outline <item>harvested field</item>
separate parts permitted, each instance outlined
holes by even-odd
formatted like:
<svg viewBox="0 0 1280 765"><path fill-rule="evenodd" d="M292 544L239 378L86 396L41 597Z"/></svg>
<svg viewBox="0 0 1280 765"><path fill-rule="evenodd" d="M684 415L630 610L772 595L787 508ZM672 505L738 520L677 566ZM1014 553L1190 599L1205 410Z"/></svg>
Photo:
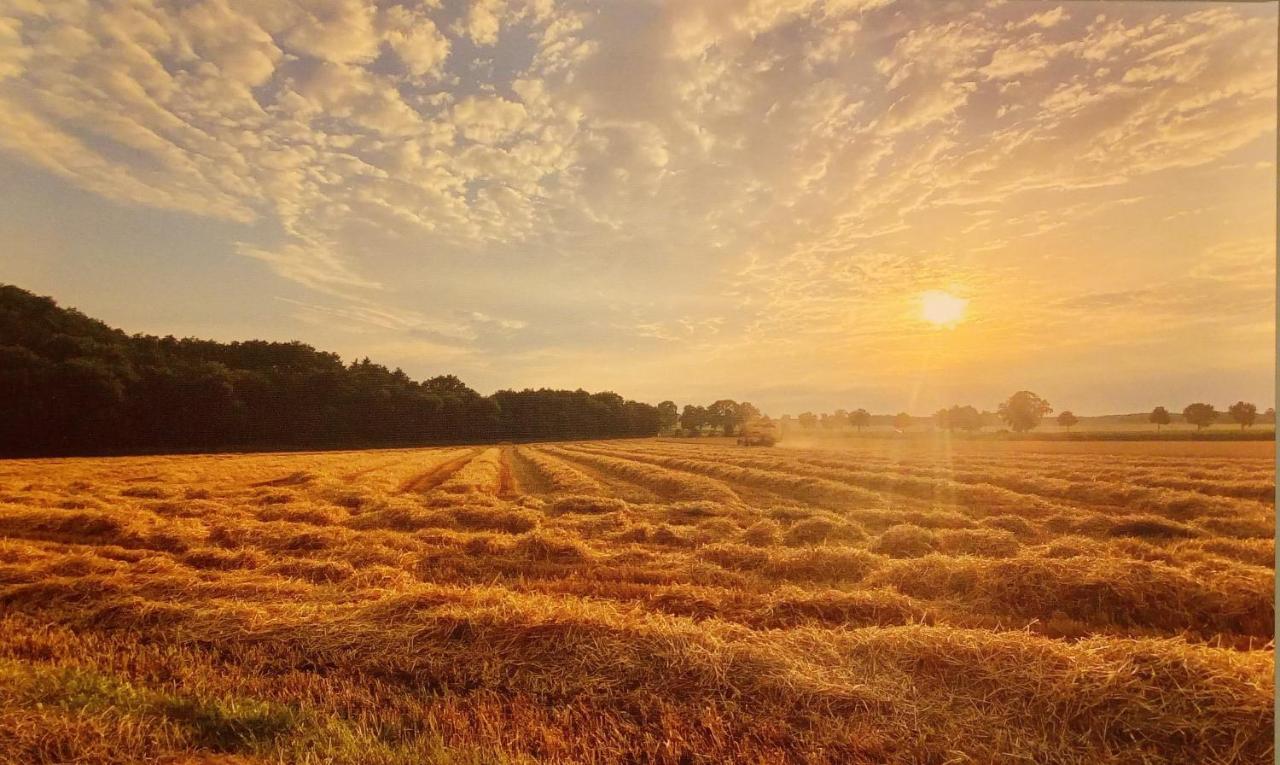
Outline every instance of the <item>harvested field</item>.
<svg viewBox="0 0 1280 765"><path fill-rule="evenodd" d="M958 445L949 449L870 443L865 447L743 449L718 441L637 440L352 452L0 461L0 763L674 763L1269 763L1273 760L1274 444L1047 443Z"/></svg>

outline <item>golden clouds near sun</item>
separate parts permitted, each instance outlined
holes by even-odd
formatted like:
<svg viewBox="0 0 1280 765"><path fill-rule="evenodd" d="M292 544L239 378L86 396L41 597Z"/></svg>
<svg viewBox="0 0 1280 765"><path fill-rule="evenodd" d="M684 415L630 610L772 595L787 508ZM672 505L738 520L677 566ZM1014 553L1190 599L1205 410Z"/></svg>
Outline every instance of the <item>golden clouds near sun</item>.
<svg viewBox="0 0 1280 765"><path fill-rule="evenodd" d="M936 290L923 292L920 297L921 311L921 318L925 321L938 326L953 326L963 319L969 301L944 291Z"/></svg>

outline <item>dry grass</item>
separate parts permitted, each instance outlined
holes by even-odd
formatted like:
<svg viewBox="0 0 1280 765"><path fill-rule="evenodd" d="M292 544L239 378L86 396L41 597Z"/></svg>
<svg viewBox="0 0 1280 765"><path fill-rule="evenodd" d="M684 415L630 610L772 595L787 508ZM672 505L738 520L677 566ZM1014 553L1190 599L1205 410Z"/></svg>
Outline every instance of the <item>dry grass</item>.
<svg viewBox="0 0 1280 765"><path fill-rule="evenodd" d="M1104 443L1096 453L1029 442L1026 449L976 447L953 452L743 450L716 443L640 442L329 453L0 462L0 763L792 763L1259 763L1272 761L1274 491L1268 455L1225 444L1221 453Z"/></svg>

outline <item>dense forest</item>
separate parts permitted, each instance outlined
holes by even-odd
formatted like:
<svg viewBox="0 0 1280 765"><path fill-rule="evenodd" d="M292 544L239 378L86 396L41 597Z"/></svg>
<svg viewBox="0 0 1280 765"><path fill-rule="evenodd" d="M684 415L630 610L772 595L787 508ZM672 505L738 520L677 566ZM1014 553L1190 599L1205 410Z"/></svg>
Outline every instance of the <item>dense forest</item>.
<svg viewBox="0 0 1280 765"><path fill-rule="evenodd" d="M568 439L654 435L659 429L659 409L607 392L548 390L501 391L484 397L450 374L419 382L367 359L345 365L339 356L296 342L220 342L129 334L14 286L0 284L0 455L56 455L142 451L253 448L321 448L489 441L511 439Z"/></svg>

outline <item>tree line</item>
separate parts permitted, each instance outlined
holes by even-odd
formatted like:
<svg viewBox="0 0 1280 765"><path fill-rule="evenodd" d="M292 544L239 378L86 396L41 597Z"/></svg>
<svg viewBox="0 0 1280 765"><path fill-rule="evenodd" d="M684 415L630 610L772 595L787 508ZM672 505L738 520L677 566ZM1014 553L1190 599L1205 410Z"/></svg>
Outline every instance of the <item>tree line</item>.
<svg viewBox="0 0 1280 765"><path fill-rule="evenodd" d="M1004 426L1016 433L1028 432L1039 426L1054 410L1048 401L1031 391L1017 391L998 406L996 411L980 411L972 405L954 405L939 410L931 417L935 428L952 432L975 432L989 426ZM904 412L889 416L873 416L866 409L859 408L852 410L838 409L829 414L802 413L795 417L784 415L781 419L783 432L796 427L804 431L852 428L859 431L871 425L874 419L890 424L897 430L907 430L917 419ZM1225 414L1243 429L1254 425L1258 417L1256 404L1239 401L1220 413L1213 405L1201 402L1187 405L1182 412L1182 420L1202 430L1217 421ZM1173 422L1173 415L1164 406L1156 406L1148 417L1148 421L1157 426L1157 430ZM1071 410L1063 410L1055 418L1058 425L1068 430L1081 421ZM1274 409L1267 409L1266 415L1274 418Z"/></svg>
<svg viewBox="0 0 1280 765"><path fill-rule="evenodd" d="M591 393L581 390L504 390L484 397L450 374L416 382L405 373L364 359L347 364L338 356L299 342L222 342L129 334L14 286L0 284L0 454L27 455L239 448L319 448L528 439L562 439L651 436L659 430L659 408L609 392Z"/></svg>
<svg viewBox="0 0 1280 765"><path fill-rule="evenodd" d="M1030 391L1019 391L999 406L998 415L1014 432L1027 432L1040 424L1042 418L1054 411L1049 402ZM1182 412L1183 421L1196 426L1198 431L1210 426L1222 416L1212 404L1198 402L1187 405ZM1243 429L1253 426L1258 418L1257 405L1239 400L1227 409L1226 414ZM1148 422L1157 425L1157 432L1164 426L1174 422L1171 413L1163 406L1156 406L1148 416ZM1067 410L1060 413L1056 419L1059 425L1069 429L1080 421L1071 411ZM1274 410L1269 408L1267 414L1274 418Z"/></svg>
<svg viewBox="0 0 1280 765"><path fill-rule="evenodd" d="M677 416L677 405L670 401L663 401L658 406L660 417L660 427L665 432L676 432L676 425L680 428L679 435L701 435L719 433L725 436L732 436L748 423L758 419L765 419L759 409L749 402L739 402L729 399L722 399L705 406L693 405L685 405Z"/></svg>

